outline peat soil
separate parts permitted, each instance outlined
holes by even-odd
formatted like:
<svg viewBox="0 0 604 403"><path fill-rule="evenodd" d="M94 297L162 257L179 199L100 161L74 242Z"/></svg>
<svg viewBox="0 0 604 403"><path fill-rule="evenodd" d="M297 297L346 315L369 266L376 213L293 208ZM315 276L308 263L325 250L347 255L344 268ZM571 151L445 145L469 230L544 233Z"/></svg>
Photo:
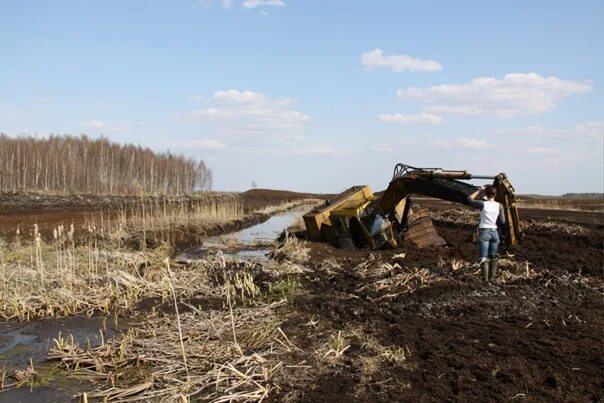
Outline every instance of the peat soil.
<svg viewBox="0 0 604 403"><path fill-rule="evenodd" d="M92 222L98 222L102 216L106 219L116 215L124 206L135 205L141 202L141 198L137 196L62 195L51 195L21 192L11 193L0 193L0 236L9 239L13 238L18 227L25 236L30 233L34 224L38 224L43 236L52 237L52 230L61 224L67 227L72 223L77 228ZM202 201L206 199L215 201L219 203L221 198L230 199L237 197L242 201L244 213L249 217L244 220L236 220L231 223L180 228L178 237L183 239L183 243L196 241L199 236L209 236L232 232L264 220L269 216L260 214L255 217L254 212L272 206L305 199L321 199L329 196L315 194L263 189L253 189L240 193L219 193L211 192L188 196L146 196L145 199L153 199L161 202L165 199L179 202L190 199ZM191 237L186 236L186 232L191 232Z"/></svg>
<svg viewBox="0 0 604 403"><path fill-rule="evenodd" d="M557 227L549 231L526 230L524 243L513 249L499 268L504 281L497 285L486 285L478 277L471 225L436 222L437 231L449 242L446 247L419 249L406 243L394 251L342 251L323 244L311 243L311 271L300 278L302 288L282 329L303 352L293 353L289 360L300 363L291 367L278 380L279 390L271 397L273 401L291 400L307 402L382 401L604 401L604 293L603 270L604 260L602 223L587 226L581 235L569 235ZM424 267L429 273L420 283L406 290L400 277ZM341 336L341 347L349 346L338 359L322 354L337 343L337 335ZM542 218L530 218L547 224ZM528 263L530 275L524 274Z"/></svg>

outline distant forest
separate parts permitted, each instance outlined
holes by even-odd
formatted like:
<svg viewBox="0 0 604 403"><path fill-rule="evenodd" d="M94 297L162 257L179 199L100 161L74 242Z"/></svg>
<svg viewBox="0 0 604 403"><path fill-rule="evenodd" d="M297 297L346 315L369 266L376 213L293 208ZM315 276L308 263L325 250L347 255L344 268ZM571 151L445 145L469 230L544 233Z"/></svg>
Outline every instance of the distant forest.
<svg viewBox="0 0 604 403"><path fill-rule="evenodd" d="M75 193L104 194L108 195L149 193L166 194L183 194L198 191L210 190L212 185L212 172L204 162L167 152L158 153L144 147L112 142L105 138L91 139L86 136L51 136L47 138L21 137L11 137L0 133L0 191L41 191L59 193Z"/></svg>

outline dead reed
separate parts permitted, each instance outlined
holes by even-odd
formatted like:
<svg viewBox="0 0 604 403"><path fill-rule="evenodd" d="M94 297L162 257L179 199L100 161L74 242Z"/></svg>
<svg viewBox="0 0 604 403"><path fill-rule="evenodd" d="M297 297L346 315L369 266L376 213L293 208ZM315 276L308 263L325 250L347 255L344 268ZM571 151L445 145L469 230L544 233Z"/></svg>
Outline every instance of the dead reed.
<svg viewBox="0 0 604 403"><path fill-rule="evenodd" d="M179 398L219 402L243 400L250 401L263 400L274 386L271 381L271 376L281 365L277 354L296 349L280 328L275 309L284 302L277 302L253 307L219 311L194 308L180 314L180 322L175 321L174 315L156 313L148 315L120 339L110 340L97 347L82 348L68 339L58 338L49 354L49 359L58 361L72 376L95 381L101 385L87 397L116 401L137 401L160 400L175 401ZM177 346L182 342L187 354L186 365ZM236 341L232 338L234 330L237 336Z"/></svg>

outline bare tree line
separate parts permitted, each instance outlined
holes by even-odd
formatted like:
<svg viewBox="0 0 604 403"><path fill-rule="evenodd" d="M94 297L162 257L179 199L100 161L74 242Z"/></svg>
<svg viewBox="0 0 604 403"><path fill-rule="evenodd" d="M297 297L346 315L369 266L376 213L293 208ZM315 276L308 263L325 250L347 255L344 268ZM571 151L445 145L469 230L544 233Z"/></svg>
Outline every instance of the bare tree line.
<svg viewBox="0 0 604 403"><path fill-rule="evenodd" d="M92 139L85 136L51 136L47 138L21 137L14 138L0 133L0 191L41 191L67 193L112 194L137 194L141 192L164 194L184 194L199 190L210 190L212 185L212 172L204 162L167 152L157 153L148 148L128 144L124 145L110 141L105 138Z"/></svg>

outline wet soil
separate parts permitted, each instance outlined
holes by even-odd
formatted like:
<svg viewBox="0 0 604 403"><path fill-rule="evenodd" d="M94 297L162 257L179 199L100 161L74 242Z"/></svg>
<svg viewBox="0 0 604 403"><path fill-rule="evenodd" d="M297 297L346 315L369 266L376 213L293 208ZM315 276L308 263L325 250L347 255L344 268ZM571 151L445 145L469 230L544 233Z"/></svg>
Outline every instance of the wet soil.
<svg viewBox="0 0 604 403"><path fill-rule="evenodd" d="M528 265L536 273L527 278L520 276L499 285L485 285L479 278L474 262L476 251L472 238L473 226L435 221L438 232L449 242L446 247L420 249L406 243L396 250L374 251L365 250L345 251L323 244L311 243L311 264L315 269L301 279L305 291L296 298L294 312L290 313L282 329L305 353L293 354L292 360L313 367L310 372L291 371L279 379L280 392L272 397L274 402L286 398L301 402L332 401L384 401L602 401L604 397L604 254L604 233L600 214L584 212L578 216L558 212L560 221L584 225L584 234L572 235L555 230L527 231L524 242L509 252L515 256L506 258ZM434 281L408 293L397 293L398 289L374 287L414 268L427 268ZM350 346L339 360L309 359L309 352L324 351L326 342L340 331L347 336L346 342ZM375 339L379 345L405 352L405 359L398 361L380 359L379 354L367 347L366 339ZM522 214L528 219L548 223L551 219L530 212ZM452 270L451 261L469 262L459 271ZM385 261L392 268L383 274L378 269ZM368 258L373 260L368 267L361 266Z"/></svg>
<svg viewBox="0 0 604 403"><path fill-rule="evenodd" d="M111 337L115 337L127 327L127 320L111 317L71 317L57 319L41 319L28 322L0 322L0 361L4 369L10 374L12 370L18 369L22 370L32 365L36 373L30 387L25 386L17 389L3 390L0 394L0 402L68 402L73 400L73 396L82 390L91 389L92 385L87 382L68 378L52 363L47 363L48 350L54 343L54 339L59 337L68 338L72 337L77 344L96 346Z"/></svg>

